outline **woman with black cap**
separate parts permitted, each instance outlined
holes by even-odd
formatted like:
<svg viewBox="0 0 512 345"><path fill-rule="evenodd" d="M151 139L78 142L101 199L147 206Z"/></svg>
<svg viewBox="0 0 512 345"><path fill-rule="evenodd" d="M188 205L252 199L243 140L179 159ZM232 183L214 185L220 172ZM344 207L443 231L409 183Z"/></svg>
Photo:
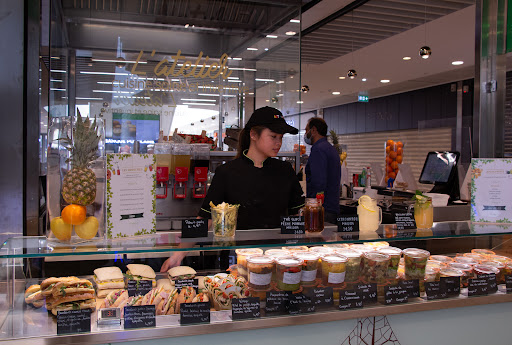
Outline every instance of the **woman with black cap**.
<svg viewBox="0 0 512 345"><path fill-rule="evenodd" d="M282 144L282 138L285 133L297 134L299 130L287 124L281 112L273 107L265 107L255 110L239 137L239 146L237 158L217 168L213 179L199 213L199 217L211 219L209 202L216 205L223 202L240 205L238 212L237 229L251 229L280 228L280 216L295 215L304 204L303 190L290 163L271 158L277 156ZM182 252L175 252L172 257L165 261L161 269L162 273L174 266L179 265L186 253Z"/></svg>

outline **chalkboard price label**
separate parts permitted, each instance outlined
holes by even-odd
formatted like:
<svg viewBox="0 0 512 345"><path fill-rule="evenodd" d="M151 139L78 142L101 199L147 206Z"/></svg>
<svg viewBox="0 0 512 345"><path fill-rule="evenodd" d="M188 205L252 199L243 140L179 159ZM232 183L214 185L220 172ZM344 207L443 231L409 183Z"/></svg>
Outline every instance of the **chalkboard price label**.
<svg viewBox="0 0 512 345"><path fill-rule="evenodd" d="M338 232L358 232L359 230L359 223L358 216L359 215L356 214L352 215L348 215L338 216L337 219L337 226Z"/></svg>
<svg viewBox="0 0 512 345"><path fill-rule="evenodd" d="M80 310L74 310L58 311L57 316L57 334L65 334L74 333L91 332L91 309L82 309Z"/></svg>
<svg viewBox="0 0 512 345"><path fill-rule="evenodd" d="M180 324L183 325L205 323L210 323L210 302L198 302L196 303L184 303L180 305Z"/></svg>
<svg viewBox="0 0 512 345"><path fill-rule="evenodd" d="M492 274L488 274L478 275L478 279L487 279L488 283L488 287L487 292L490 293L496 293L498 290L497 282L495 274L491 273Z"/></svg>
<svg viewBox="0 0 512 345"><path fill-rule="evenodd" d="M183 219L182 222L182 238L199 238L208 236L208 227L207 223L205 219Z"/></svg>
<svg viewBox="0 0 512 345"><path fill-rule="evenodd" d="M407 230L416 229L416 223L413 214L409 212L410 213L396 213L394 214L396 226L397 226L397 230Z"/></svg>
<svg viewBox="0 0 512 345"><path fill-rule="evenodd" d="M441 276L440 281L442 285L443 283L446 290L447 296L458 296L460 293L460 277L442 277Z"/></svg>
<svg viewBox="0 0 512 345"><path fill-rule="evenodd" d="M325 287L321 288L319 287L315 287L310 290L308 294L311 299L313 304L318 308L332 306L334 302L333 297L333 288L331 287Z"/></svg>
<svg viewBox="0 0 512 345"><path fill-rule="evenodd" d="M232 320L239 320L259 318L261 317L260 304L260 297L247 297L249 298L232 299Z"/></svg>
<svg viewBox="0 0 512 345"><path fill-rule="evenodd" d="M155 305L147 305L143 306L124 306L124 328L127 329L141 328L154 327L156 326L155 309Z"/></svg>
<svg viewBox="0 0 512 345"><path fill-rule="evenodd" d="M512 275L506 275L505 278L506 288L506 292L507 294L512 293Z"/></svg>
<svg viewBox="0 0 512 345"><path fill-rule="evenodd" d="M298 314L315 312L316 308L312 301L312 299L308 296L300 293L298 294L289 293L288 300L289 304L289 308L288 310L290 315L294 315Z"/></svg>
<svg viewBox="0 0 512 345"><path fill-rule="evenodd" d="M342 290L341 292L340 290L339 309L341 310L345 310L357 308L362 308L363 306L363 301L362 297L361 292L360 290Z"/></svg>
<svg viewBox="0 0 512 345"><path fill-rule="evenodd" d="M488 279L486 278L478 278L474 279L468 279L468 296L476 296L487 295L488 293Z"/></svg>
<svg viewBox="0 0 512 345"><path fill-rule="evenodd" d="M179 290L183 287L189 286L194 288L197 292L198 286L198 279L185 279L183 280L176 280L175 283L175 288Z"/></svg>
<svg viewBox="0 0 512 345"><path fill-rule="evenodd" d="M305 229L304 218L303 216L291 216L287 217L281 217L281 234L303 234L305 233Z"/></svg>
<svg viewBox="0 0 512 345"><path fill-rule="evenodd" d="M127 281L127 285L128 295L131 296L145 295L146 294L153 288L153 282L150 280L133 280L131 279Z"/></svg>
<svg viewBox="0 0 512 345"><path fill-rule="evenodd" d="M364 306L365 305L371 303L376 303L377 301L377 284L375 283L369 283L367 284L357 284L355 288L361 294Z"/></svg>
<svg viewBox="0 0 512 345"><path fill-rule="evenodd" d="M394 304L407 303L408 301L408 292L399 285L388 285L384 287L385 299L385 304Z"/></svg>
<svg viewBox="0 0 512 345"><path fill-rule="evenodd" d="M288 295L286 292L278 291L268 291L266 295L266 304L265 311L268 313L282 313L288 311Z"/></svg>
<svg viewBox="0 0 512 345"><path fill-rule="evenodd" d="M415 279L411 280L408 280L400 281L399 286L406 291L409 298L411 298L420 297L419 284L419 280Z"/></svg>
<svg viewBox="0 0 512 345"><path fill-rule="evenodd" d="M446 298L447 296L445 285L440 282L441 281L438 281L434 282L426 282L424 283L427 300L442 299Z"/></svg>

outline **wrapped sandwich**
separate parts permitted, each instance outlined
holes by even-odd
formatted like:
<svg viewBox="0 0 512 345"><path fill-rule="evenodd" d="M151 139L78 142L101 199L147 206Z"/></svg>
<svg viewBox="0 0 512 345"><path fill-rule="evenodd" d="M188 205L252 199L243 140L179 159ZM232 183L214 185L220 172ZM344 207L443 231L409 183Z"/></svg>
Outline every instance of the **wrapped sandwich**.
<svg viewBox="0 0 512 345"><path fill-rule="evenodd" d="M48 297L52 294L52 290L55 285L60 282L67 281L79 280L79 278L72 276L68 277L62 277L56 278L58 277L53 277L46 279L40 284L41 292L44 297Z"/></svg>
<svg viewBox="0 0 512 345"><path fill-rule="evenodd" d="M94 296L95 291L92 284L89 280L83 279L77 280L71 280L59 282L54 285L52 290L52 294L53 298L64 297L73 294L91 294Z"/></svg>
<svg viewBox="0 0 512 345"><path fill-rule="evenodd" d="M192 303L193 300L196 295L196 293L193 287L189 286L183 286L178 297L176 308L176 313L180 313L180 305L184 303Z"/></svg>
<svg viewBox="0 0 512 345"><path fill-rule="evenodd" d="M31 305L36 308L41 308L45 303L45 298L42 294L41 290L40 285L30 285L25 292L25 302L30 305Z"/></svg>
<svg viewBox="0 0 512 345"><path fill-rule="evenodd" d="M200 292L202 293L197 294L192 301L193 303L200 302L209 302L209 299L207 293Z"/></svg>
<svg viewBox="0 0 512 345"><path fill-rule="evenodd" d="M120 289L124 288L124 277L122 271L117 267L102 267L94 270L94 274L93 278L97 288L97 297L100 298L104 297L114 290Z"/></svg>
<svg viewBox="0 0 512 345"><path fill-rule="evenodd" d="M178 266L172 268L168 270L168 274L169 280L174 281L179 280L192 279L196 276L196 271L192 268L188 266Z"/></svg>
<svg viewBox="0 0 512 345"><path fill-rule="evenodd" d="M168 315L175 314L176 312L176 308L178 297L178 292L177 290L173 290L169 292L168 292L165 297L156 307L156 315Z"/></svg>
<svg viewBox="0 0 512 345"><path fill-rule="evenodd" d="M111 292L107 295L103 303L102 307L106 308L110 308L110 307L114 308L119 306L124 300L128 299L128 291L124 289L120 289Z"/></svg>
<svg viewBox="0 0 512 345"><path fill-rule="evenodd" d="M126 272L126 276L131 280L148 280L152 281L152 286L155 287L156 285L156 275L154 271L150 266L141 264L129 264L127 265L128 271Z"/></svg>
<svg viewBox="0 0 512 345"><path fill-rule="evenodd" d="M138 306L142 305L142 302L143 296L137 295L138 296L127 297L129 298L123 300L118 306L118 308L120 308L121 313L121 317L124 317L124 307L129 306Z"/></svg>
<svg viewBox="0 0 512 345"><path fill-rule="evenodd" d="M57 297L53 297L49 304L47 300L47 307L49 311L51 311L53 315L57 315L58 311L76 310L87 309L95 310L96 306L96 302L94 293L74 293L76 294L62 295Z"/></svg>

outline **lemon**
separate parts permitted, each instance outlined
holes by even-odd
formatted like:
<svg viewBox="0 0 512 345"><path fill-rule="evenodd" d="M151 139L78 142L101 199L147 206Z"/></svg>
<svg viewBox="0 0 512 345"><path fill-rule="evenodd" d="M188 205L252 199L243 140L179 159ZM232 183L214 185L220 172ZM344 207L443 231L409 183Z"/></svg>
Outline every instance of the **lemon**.
<svg viewBox="0 0 512 345"><path fill-rule="evenodd" d="M360 205L366 210L370 212L376 212L376 210L372 209L372 198L367 195L362 195L358 200L358 204Z"/></svg>
<svg viewBox="0 0 512 345"><path fill-rule="evenodd" d="M98 231L99 227L99 222L97 218L93 216L89 216L91 217L87 217L83 223L79 225L75 225L75 231L78 236L83 239L91 239L95 237Z"/></svg>
<svg viewBox="0 0 512 345"><path fill-rule="evenodd" d="M68 224L63 221L62 217L56 217L51 220L50 224L50 228L52 232L58 240L63 241L68 241L71 239L72 231L72 225Z"/></svg>

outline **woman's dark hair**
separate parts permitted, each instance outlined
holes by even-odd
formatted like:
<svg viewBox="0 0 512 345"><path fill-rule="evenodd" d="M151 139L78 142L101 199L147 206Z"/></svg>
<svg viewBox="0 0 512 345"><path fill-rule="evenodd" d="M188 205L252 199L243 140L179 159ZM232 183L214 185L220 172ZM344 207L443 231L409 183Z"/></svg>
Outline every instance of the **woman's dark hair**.
<svg viewBox="0 0 512 345"><path fill-rule="evenodd" d="M267 127L261 126L254 126L250 129L245 129L245 128L240 132L239 139L238 147L237 158L241 157L244 151L249 149L251 140L250 135L250 130L254 130L258 136L262 134L260 133Z"/></svg>
<svg viewBox="0 0 512 345"><path fill-rule="evenodd" d="M314 117L309 120L309 128L315 127L320 135L322 136L326 136L327 134L328 125L326 123L324 119L318 117Z"/></svg>

